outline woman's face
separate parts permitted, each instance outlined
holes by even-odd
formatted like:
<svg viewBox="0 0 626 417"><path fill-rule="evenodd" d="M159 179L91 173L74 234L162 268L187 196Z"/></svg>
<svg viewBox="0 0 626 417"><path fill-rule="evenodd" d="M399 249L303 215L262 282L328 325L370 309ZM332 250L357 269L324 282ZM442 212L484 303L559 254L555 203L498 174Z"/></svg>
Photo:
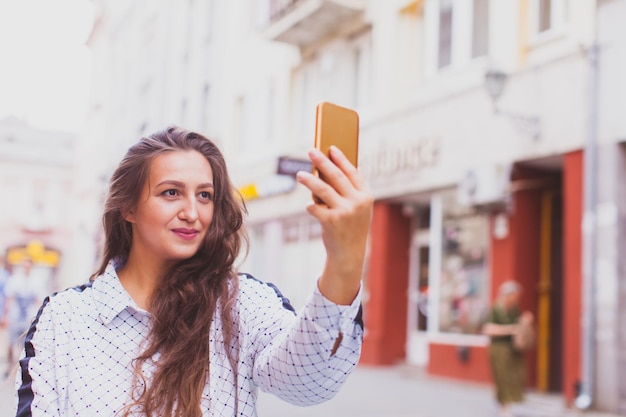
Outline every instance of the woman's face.
<svg viewBox="0 0 626 417"><path fill-rule="evenodd" d="M511 292L513 293L506 294L504 297L504 303L505 307L510 309L511 308L518 306L520 297L520 293L518 292Z"/></svg>
<svg viewBox="0 0 626 417"><path fill-rule="evenodd" d="M192 257L200 247L212 222L214 206L213 201L214 195L213 174L210 164L201 153L193 151L170 151L156 157L152 162L147 182L143 185L143 190L136 207L125 219L132 224L133 236L131 256L137 256L141 259L153 259L169 263Z"/></svg>

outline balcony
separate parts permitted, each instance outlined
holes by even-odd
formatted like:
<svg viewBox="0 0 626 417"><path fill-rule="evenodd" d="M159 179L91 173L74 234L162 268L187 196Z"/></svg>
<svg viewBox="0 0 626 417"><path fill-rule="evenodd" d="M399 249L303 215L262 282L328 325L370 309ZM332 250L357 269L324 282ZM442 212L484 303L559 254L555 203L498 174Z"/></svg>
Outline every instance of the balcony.
<svg viewBox="0 0 626 417"><path fill-rule="evenodd" d="M302 49L312 45L331 35L340 35L344 29L357 27L363 24L363 16L366 6L366 0L270 0L270 9L269 24L264 33L265 37L271 40L288 43L297 46Z"/></svg>

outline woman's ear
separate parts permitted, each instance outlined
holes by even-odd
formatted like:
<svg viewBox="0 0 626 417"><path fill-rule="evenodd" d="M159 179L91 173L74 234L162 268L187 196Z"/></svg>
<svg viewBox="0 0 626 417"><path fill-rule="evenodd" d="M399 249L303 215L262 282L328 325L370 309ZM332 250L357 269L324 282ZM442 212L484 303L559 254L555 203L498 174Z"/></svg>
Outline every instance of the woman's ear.
<svg viewBox="0 0 626 417"><path fill-rule="evenodd" d="M130 223L134 223L136 222L135 217L135 211L134 209L130 209L130 210L123 214L123 218L128 222Z"/></svg>

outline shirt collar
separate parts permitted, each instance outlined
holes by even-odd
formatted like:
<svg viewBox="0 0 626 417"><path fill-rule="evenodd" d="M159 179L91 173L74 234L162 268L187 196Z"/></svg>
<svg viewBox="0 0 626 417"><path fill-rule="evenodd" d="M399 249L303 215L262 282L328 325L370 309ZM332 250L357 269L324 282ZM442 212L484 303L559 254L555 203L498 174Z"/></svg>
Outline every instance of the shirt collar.
<svg viewBox="0 0 626 417"><path fill-rule="evenodd" d="M146 313L144 309L140 309L122 285L117 274L117 270L120 265L119 261L113 260L108 263L104 273L96 278L92 286L96 308L97 309L101 320L105 325L110 323L113 319L126 309L133 311Z"/></svg>

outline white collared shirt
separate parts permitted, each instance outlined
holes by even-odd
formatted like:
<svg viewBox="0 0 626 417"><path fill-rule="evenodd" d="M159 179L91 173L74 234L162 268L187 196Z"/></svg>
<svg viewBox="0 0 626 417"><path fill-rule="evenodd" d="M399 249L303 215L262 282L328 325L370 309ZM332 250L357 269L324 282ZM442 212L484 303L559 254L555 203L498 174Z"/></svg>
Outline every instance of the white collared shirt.
<svg viewBox="0 0 626 417"><path fill-rule="evenodd" d="M141 345L149 331L150 314L139 308L122 286L111 262L105 273L86 285L59 292L45 300L27 334L16 381L18 409L17 416L113 416L129 402L133 373L133 360L141 351ZM275 287L245 274L240 276L238 304L240 323L240 354L238 366L238 416L256 416L256 403L258 387L296 405L312 405L331 399L359 361L363 332L359 294L350 306L342 306L331 303L316 289L300 313L296 315L287 300ZM223 349L220 318L217 311L211 327L209 378L203 392L201 407L205 416L233 416L235 407L235 386L233 373ZM344 336L335 354L330 355L340 331ZM146 367L148 380L153 368Z"/></svg>

